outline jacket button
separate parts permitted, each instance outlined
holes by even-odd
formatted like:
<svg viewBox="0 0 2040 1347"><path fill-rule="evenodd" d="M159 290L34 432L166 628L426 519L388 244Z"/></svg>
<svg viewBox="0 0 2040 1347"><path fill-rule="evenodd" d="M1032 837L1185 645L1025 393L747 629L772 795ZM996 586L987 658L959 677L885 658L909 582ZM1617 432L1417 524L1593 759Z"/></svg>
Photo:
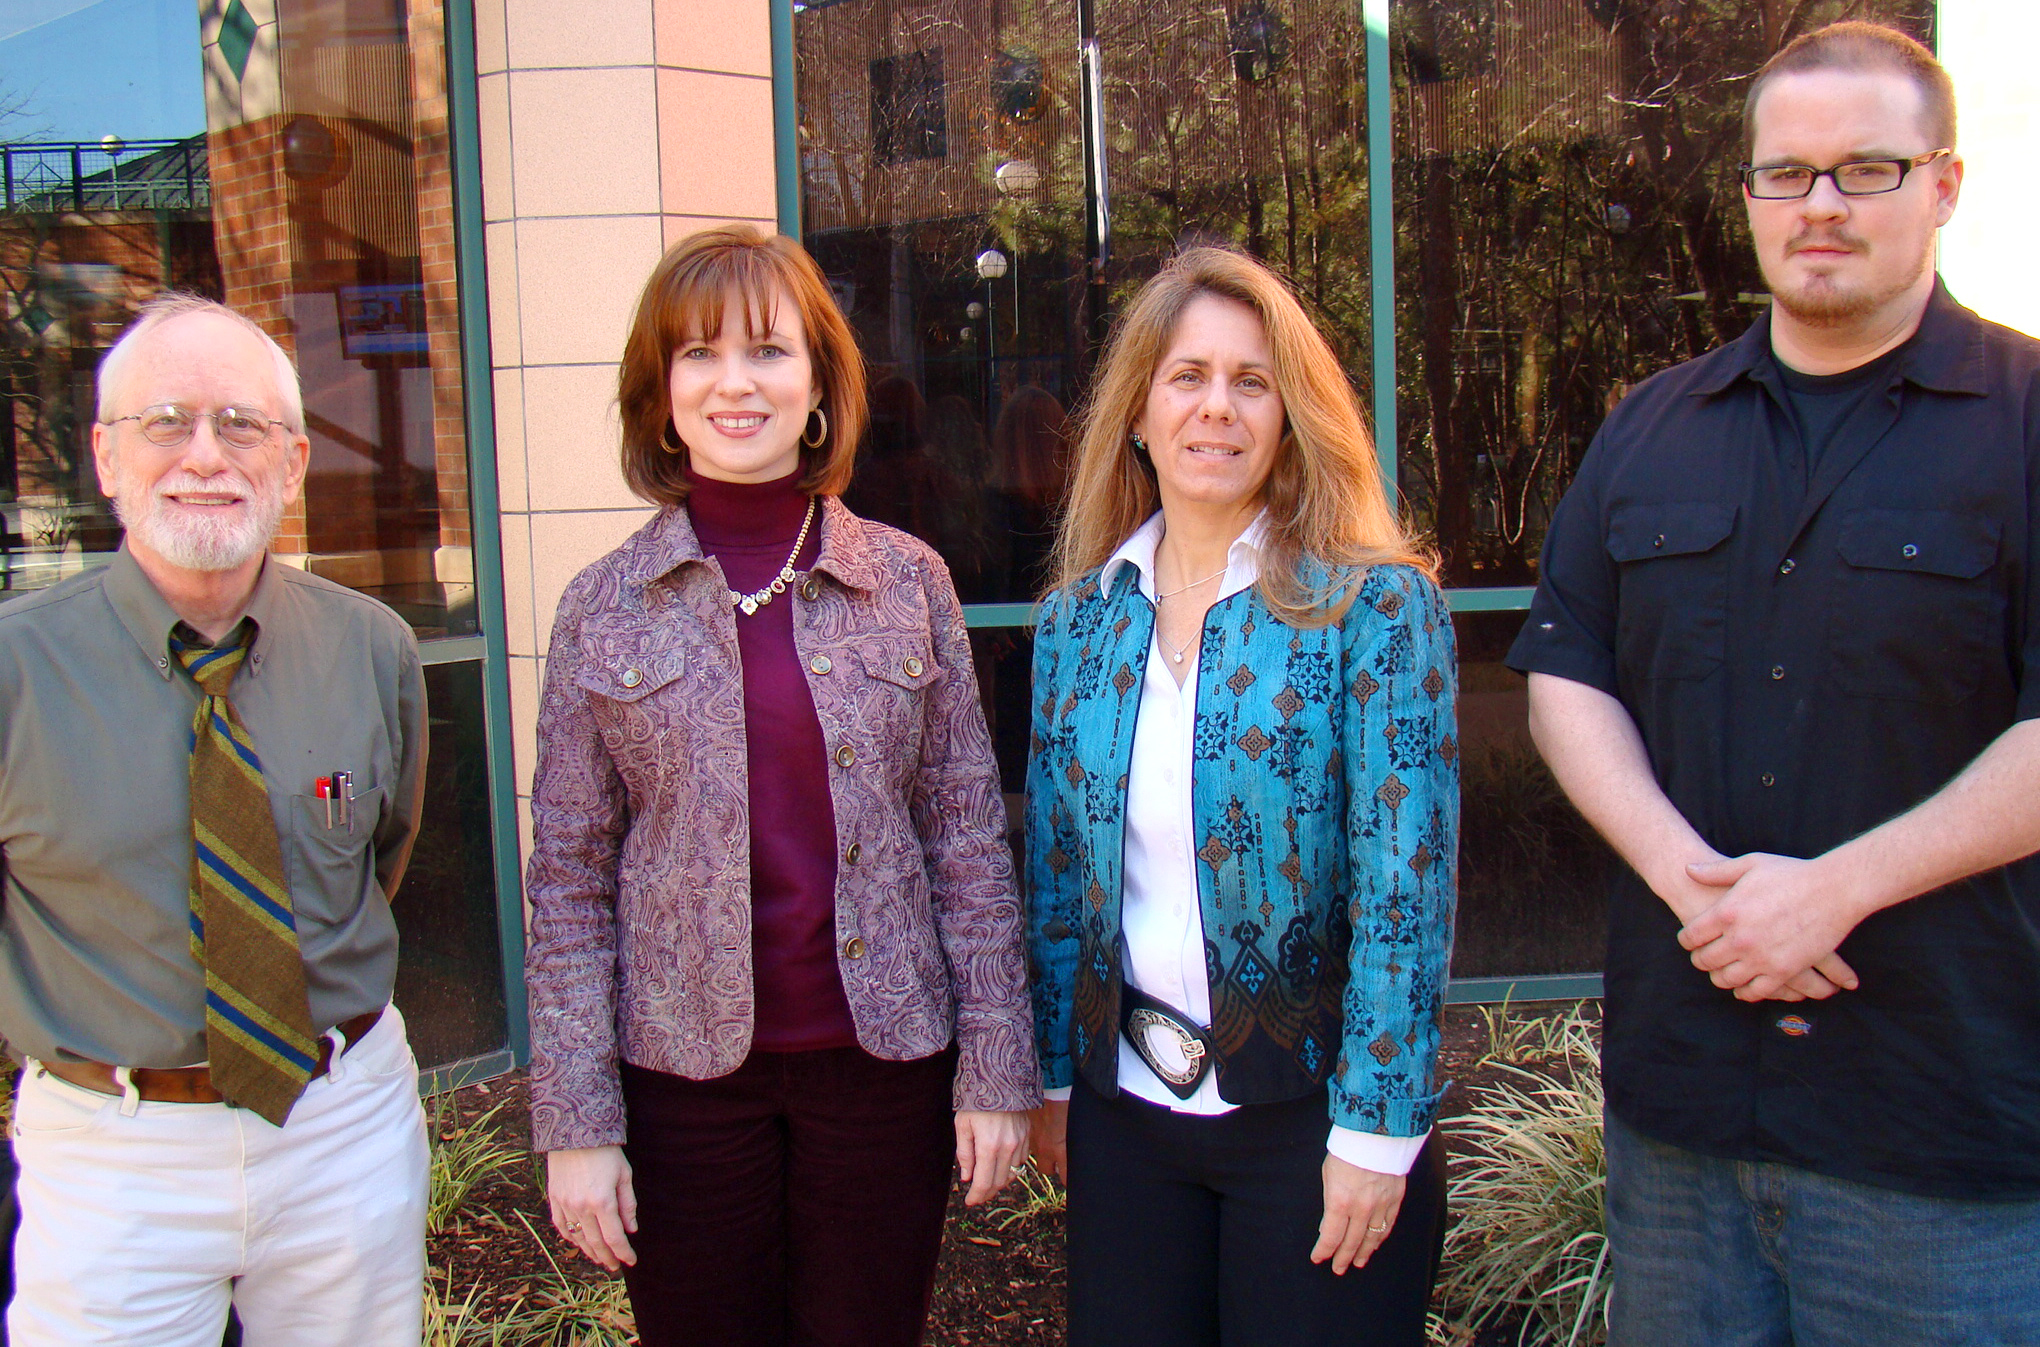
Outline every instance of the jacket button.
<svg viewBox="0 0 2040 1347"><path fill-rule="evenodd" d="M854 764L856 757L854 748L846 743L836 749L833 756L836 763L839 767L848 768Z"/></svg>
<svg viewBox="0 0 2040 1347"><path fill-rule="evenodd" d="M1778 572L1782 575L1790 575L1796 568L1796 560L1791 558L1787 558L1781 564Z"/></svg>
<svg viewBox="0 0 2040 1347"><path fill-rule="evenodd" d="M908 656L903 663L903 670L908 677L918 678L923 673L924 667L923 663L918 657Z"/></svg>
<svg viewBox="0 0 2040 1347"><path fill-rule="evenodd" d="M1919 549L1916 545L1910 544L1906 544L1901 549L1901 555L1905 558L1909 559L1916 558L1919 554Z"/></svg>
<svg viewBox="0 0 2040 1347"><path fill-rule="evenodd" d="M640 685L642 681L642 676L640 671L636 669L629 669L623 675L621 681L626 688L634 688Z"/></svg>
<svg viewBox="0 0 2040 1347"><path fill-rule="evenodd" d="M818 580L811 576L801 584L799 592L803 599L811 602L816 600L820 593L820 586Z"/></svg>
<svg viewBox="0 0 2040 1347"><path fill-rule="evenodd" d="M1767 788L1771 787L1775 785L1775 777L1772 773L1766 772L1761 775L1760 780L1762 785Z"/></svg>
<svg viewBox="0 0 2040 1347"><path fill-rule="evenodd" d="M845 956L852 959L861 959L866 954L866 944L860 937L852 937L844 943L843 950Z"/></svg>
<svg viewBox="0 0 2040 1347"><path fill-rule="evenodd" d="M852 842L846 850L845 859L847 863L854 865L860 861L862 853L861 843Z"/></svg>
<svg viewBox="0 0 2040 1347"><path fill-rule="evenodd" d="M1773 665L1770 671L1770 678L1775 681L1784 679L1785 671L1782 665Z"/></svg>
<svg viewBox="0 0 2040 1347"><path fill-rule="evenodd" d="M1663 534L1657 534L1653 543L1654 548L1662 548L1666 542L1666 536Z"/></svg>
<svg viewBox="0 0 2040 1347"><path fill-rule="evenodd" d="M818 654L812 657L809 662L812 672L818 675L825 675L831 672L833 665L828 656Z"/></svg>

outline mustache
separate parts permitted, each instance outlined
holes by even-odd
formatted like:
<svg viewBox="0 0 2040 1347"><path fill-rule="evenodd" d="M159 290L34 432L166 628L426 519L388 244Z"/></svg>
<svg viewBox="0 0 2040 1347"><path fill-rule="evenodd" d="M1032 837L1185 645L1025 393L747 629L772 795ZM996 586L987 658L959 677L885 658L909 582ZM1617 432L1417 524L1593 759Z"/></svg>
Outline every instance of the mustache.
<svg viewBox="0 0 2040 1347"><path fill-rule="evenodd" d="M251 483L239 474L229 470L207 477L180 470L156 482L155 494L159 496L212 493L217 494L235 494L245 498L253 498L255 494Z"/></svg>
<svg viewBox="0 0 2040 1347"><path fill-rule="evenodd" d="M1860 251L1867 249L1863 238L1844 229L1828 228L1807 228L1794 235L1787 243L1786 252L1788 256L1813 247L1837 247Z"/></svg>

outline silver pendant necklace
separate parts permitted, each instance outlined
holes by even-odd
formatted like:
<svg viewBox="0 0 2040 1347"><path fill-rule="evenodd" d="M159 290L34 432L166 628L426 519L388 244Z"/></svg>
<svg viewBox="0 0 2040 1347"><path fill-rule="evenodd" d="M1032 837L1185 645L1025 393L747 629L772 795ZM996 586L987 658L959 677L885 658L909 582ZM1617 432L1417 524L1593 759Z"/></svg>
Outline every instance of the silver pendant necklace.
<svg viewBox="0 0 2040 1347"><path fill-rule="evenodd" d="M1179 664L1183 663L1190 648L1198 643L1199 636L1194 636L1181 648L1176 647L1162 632L1159 617L1159 607L1160 603L1203 585L1226 574L1229 567L1229 562L1228 566L1202 578L1166 592L1157 592L1157 618L1155 634L1170 654L1173 662Z"/></svg>
<svg viewBox="0 0 2040 1347"><path fill-rule="evenodd" d="M768 585L746 595L733 590L726 590L728 601L746 616L755 614L758 609L768 604L775 595L783 592L795 579L794 563L799 556L816 513L815 499L810 497L801 527L786 562Z"/></svg>
<svg viewBox="0 0 2040 1347"><path fill-rule="evenodd" d="M1158 593L1157 602L1169 599L1205 584L1226 574L1229 567L1229 562L1227 567L1222 567L1219 571L1170 591Z"/></svg>

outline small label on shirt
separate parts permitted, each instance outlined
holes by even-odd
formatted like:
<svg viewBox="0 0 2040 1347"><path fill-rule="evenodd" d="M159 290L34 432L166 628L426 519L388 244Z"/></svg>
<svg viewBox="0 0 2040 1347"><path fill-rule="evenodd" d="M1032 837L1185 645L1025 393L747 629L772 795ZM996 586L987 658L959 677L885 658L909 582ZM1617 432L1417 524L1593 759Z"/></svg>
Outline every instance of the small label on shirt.
<svg viewBox="0 0 2040 1347"><path fill-rule="evenodd" d="M1776 1027L1784 1034L1791 1037L1807 1037L1813 1030L1814 1026L1812 1022L1798 1014L1787 1014L1776 1020Z"/></svg>

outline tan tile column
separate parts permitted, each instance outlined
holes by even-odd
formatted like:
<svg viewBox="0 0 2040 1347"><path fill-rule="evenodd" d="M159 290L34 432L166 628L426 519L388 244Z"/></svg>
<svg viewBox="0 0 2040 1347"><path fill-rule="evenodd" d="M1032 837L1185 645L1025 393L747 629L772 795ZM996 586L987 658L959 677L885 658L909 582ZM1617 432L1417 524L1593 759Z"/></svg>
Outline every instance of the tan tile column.
<svg viewBox="0 0 2040 1347"><path fill-rule="evenodd" d="M619 467L615 372L638 292L666 245L711 222L746 219L772 229L775 199L767 0L476 0L477 67L506 606L521 829L527 854L536 713L545 650L559 597L574 574L629 536L652 512L623 483Z"/></svg>

